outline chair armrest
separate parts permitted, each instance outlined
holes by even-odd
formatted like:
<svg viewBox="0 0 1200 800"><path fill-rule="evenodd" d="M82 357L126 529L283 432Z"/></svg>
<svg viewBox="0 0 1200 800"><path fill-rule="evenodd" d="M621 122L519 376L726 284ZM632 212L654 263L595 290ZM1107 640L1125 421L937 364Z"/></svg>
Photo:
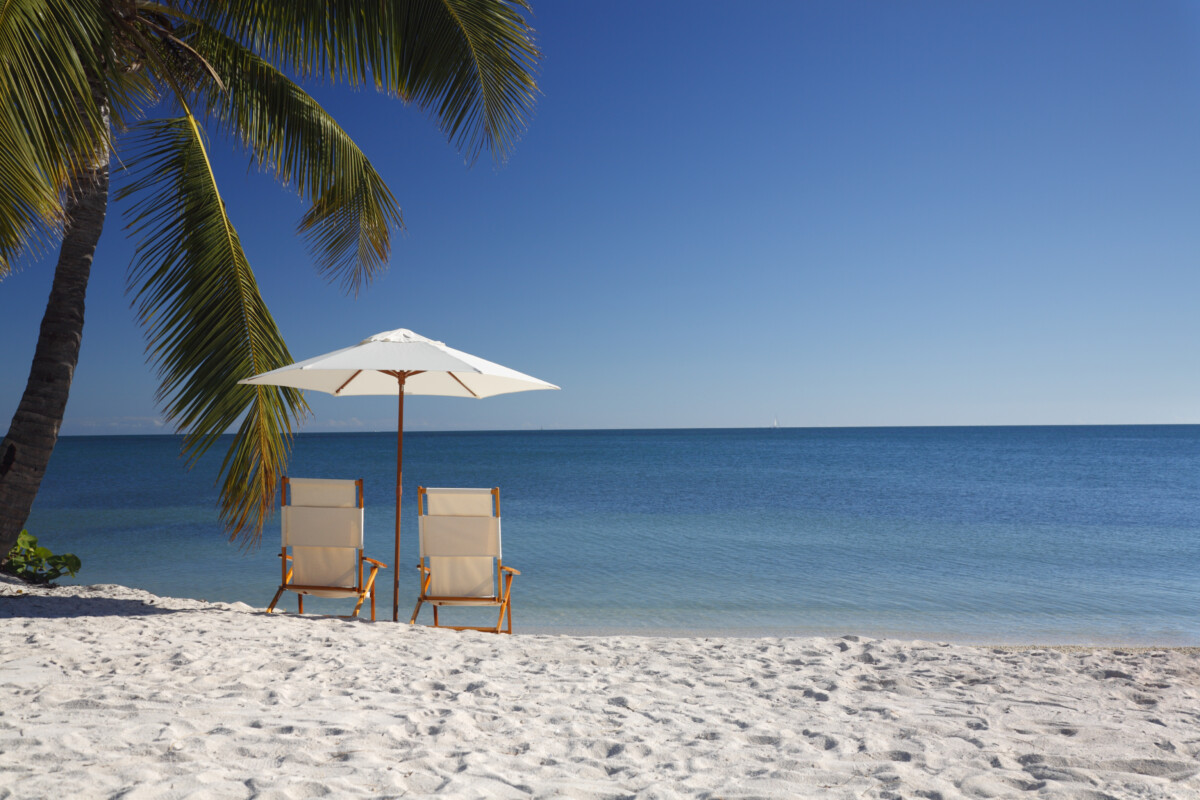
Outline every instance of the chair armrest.
<svg viewBox="0 0 1200 800"><path fill-rule="evenodd" d="M502 571L511 573L515 575L521 575L520 571L510 567L506 566L502 566L501 569Z"/></svg>
<svg viewBox="0 0 1200 800"><path fill-rule="evenodd" d="M362 558L363 561L369 562L381 568L386 568L387 564L364 556Z"/></svg>
<svg viewBox="0 0 1200 800"><path fill-rule="evenodd" d="M278 556L286 560L290 561L293 557L291 555L287 555L282 553Z"/></svg>

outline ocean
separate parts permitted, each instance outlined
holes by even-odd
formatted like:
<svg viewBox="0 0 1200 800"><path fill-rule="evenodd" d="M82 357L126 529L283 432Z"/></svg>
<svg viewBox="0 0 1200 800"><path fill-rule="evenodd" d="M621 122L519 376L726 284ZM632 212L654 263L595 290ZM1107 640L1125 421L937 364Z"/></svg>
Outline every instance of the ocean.
<svg viewBox="0 0 1200 800"><path fill-rule="evenodd" d="M966 642L1200 645L1200 426L992 427L469 432L410 432L405 435L405 496L399 602L401 619L407 621L417 594L416 486L500 486L505 563L522 571L514 584L514 622L517 633L800 636L853 634ZM279 514L270 520L257 549L228 543L216 512L218 449L188 472L173 436L62 437L27 526L51 550L79 554L84 568L70 583L119 583L159 594L267 606L279 583ZM288 472L295 477L364 478L368 556L393 564L395 433L297 435ZM390 619L392 572L380 573L379 618ZM345 614L348 602L309 603L305 609ZM449 616L474 624L479 612L450 609ZM295 596L285 595L281 607L295 610Z"/></svg>

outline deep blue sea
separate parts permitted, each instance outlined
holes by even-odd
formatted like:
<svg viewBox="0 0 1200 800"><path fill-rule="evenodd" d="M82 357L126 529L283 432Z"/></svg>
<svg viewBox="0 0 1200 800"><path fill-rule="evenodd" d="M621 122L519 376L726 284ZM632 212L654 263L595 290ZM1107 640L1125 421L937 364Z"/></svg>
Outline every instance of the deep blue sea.
<svg viewBox="0 0 1200 800"><path fill-rule="evenodd" d="M417 595L416 486L501 486L505 563L522 570L514 586L514 620L517 632L779 635L862 635L998 643L1200 644L1200 426L1107 426L406 433L404 530L399 604L406 621ZM84 560L77 583L119 583L163 594L266 606L279 583L277 513L258 549L228 544L215 512L218 453L189 473L174 437L131 437L66 437L61 439L27 527L55 552L74 552ZM288 474L300 477L365 478L367 555L393 563L395 434L302 434L296 438ZM379 618L391 618L391 571L380 576ZM345 602L319 608L343 614Z"/></svg>

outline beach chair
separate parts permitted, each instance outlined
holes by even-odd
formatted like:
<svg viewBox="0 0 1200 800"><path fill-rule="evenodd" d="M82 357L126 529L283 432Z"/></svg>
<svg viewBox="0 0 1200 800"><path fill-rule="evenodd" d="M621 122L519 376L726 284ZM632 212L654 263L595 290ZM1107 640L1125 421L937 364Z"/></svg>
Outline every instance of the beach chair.
<svg viewBox="0 0 1200 800"><path fill-rule="evenodd" d="M357 602L350 617L357 617L365 599L371 598L371 620L375 619L375 595L373 589L377 571L387 565L364 556L363 480L320 480L283 477L281 491L282 519L282 582L266 612L271 613L285 590L297 593L299 614L304 614L304 596L357 598ZM363 581L364 561L371 565L368 578Z"/></svg>
<svg viewBox="0 0 1200 800"><path fill-rule="evenodd" d="M409 624L415 624L423 603L429 603L433 610L433 627L512 633L510 594L513 577L521 573L502 564L499 489L427 488L418 486L420 596ZM438 609L445 606L494 606L500 610L495 627L464 626L440 626ZM507 617L507 629L501 630Z"/></svg>

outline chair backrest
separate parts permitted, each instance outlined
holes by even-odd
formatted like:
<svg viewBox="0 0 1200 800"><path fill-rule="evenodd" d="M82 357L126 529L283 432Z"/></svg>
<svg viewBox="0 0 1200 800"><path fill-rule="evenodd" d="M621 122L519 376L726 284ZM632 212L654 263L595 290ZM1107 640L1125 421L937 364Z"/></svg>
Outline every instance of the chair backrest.
<svg viewBox="0 0 1200 800"><path fill-rule="evenodd" d="M282 514L282 547L292 549L293 583L297 585L352 588L358 586L361 577L360 560L364 537L362 480L316 480L284 477L283 481Z"/></svg>
<svg viewBox="0 0 1200 800"><path fill-rule="evenodd" d="M502 556L499 508L499 489L426 488L418 487L420 556L428 559L432 577L428 594L440 597L492 597L496 595L496 573Z"/></svg>

